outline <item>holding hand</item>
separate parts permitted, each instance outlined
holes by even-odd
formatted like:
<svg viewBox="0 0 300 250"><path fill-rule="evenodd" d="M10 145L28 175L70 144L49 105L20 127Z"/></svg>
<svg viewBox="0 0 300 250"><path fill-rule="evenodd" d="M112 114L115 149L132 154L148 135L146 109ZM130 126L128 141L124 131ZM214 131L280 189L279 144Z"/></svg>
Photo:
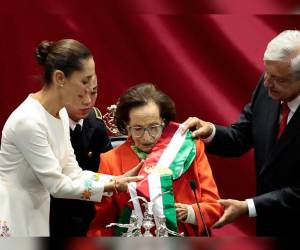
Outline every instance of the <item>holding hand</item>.
<svg viewBox="0 0 300 250"><path fill-rule="evenodd" d="M113 185L110 191L121 192L127 192L128 188L128 183L131 182L137 182L143 179L145 177L143 176L131 176L129 177L118 177L111 181L109 184Z"/></svg>
<svg viewBox="0 0 300 250"><path fill-rule="evenodd" d="M127 171L127 172L122 175L118 176L113 177L117 179L120 178L133 176L137 176L140 171L140 170L144 163L144 160L141 160L138 164L131 169Z"/></svg>
<svg viewBox="0 0 300 250"><path fill-rule="evenodd" d="M138 165L134 167L122 175L118 176L114 176L109 183L105 185L104 190L106 192L114 192L112 191L119 192L126 192L128 189L128 183L131 182L136 182L141 180L145 177L143 176L136 176L139 172L144 163L144 161L141 161Z"/></svg>
<svg viewBox="0 0 300 250"><path fill-rule="evenodd" d="M218 202L223 205L225 209L224 213L220 219L213 225L213 228L219 228L225 225L226 224L231 223L238 218L243 215L247 215L248 213L248 206L246 201L242 201L230 199L222 199L218 201Z"/></svg>
<svg viewBox="0 0 300 250"><path fill-rule="evenodd" d="M213 124L209 122L204 121L196 117L190 117L183 123L184 127L181 133L185 133L189 128L192 132L193 130L193 137L198 137L202 139L204 139L208 137L212 134L213 130Z"/></svg>
<svg viewBox="0 0 300 250"><path fill-rule="evenodd" d="M179 221L185 221L187 219L188 213L188 208L186 204L179 203L175 203L176 214L178 222Z"/></svg>

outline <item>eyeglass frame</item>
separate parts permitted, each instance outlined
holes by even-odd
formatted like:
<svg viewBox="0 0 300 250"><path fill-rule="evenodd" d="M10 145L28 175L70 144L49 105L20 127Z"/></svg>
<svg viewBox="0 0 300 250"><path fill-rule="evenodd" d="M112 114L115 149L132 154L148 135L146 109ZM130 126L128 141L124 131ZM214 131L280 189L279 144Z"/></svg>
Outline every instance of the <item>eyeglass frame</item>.
<svg viewBox="0 0 300 250"><path fill-rule="evenodd" d="M297 81L299 80L292 78L294 77L281 77L275 76L271 74L267 73L269 72L264 72L264 80L270 80L276 84L280 86L287 86L292 83Z"/></svg>
<svg viewBox="0 0 300 250"><path fill-rule="evenodd" d="M131 126L127 125L127 127L130 131L133 128L138 128L143 129L142 135L138 136L132 135L135 134L131 132L132 136L136 138L140 138L144 136L146 129L148 133L152 138L158 137L159 134L160 136L162 132L164 127L165 127L165 124L163 124L165 123L157 124L146 127L138 126ZM153 136L150 132L150 130L148 130L152 127L161 127L161 132L156 135Z"/></svg>

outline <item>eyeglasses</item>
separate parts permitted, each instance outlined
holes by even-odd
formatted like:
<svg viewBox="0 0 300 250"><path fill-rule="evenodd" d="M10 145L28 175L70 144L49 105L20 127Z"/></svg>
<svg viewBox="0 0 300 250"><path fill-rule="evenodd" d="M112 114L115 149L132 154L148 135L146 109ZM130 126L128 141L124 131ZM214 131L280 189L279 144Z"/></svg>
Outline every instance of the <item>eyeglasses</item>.
<svg viewBox="0 0 300 250"><path fill-rule="evenodd" d="M151 137L155 138L161 135L162 131L164 127L164 124L156 124L148 127L132 126L128 126L128 128L130 131L132 136L138 138L143 136L146 130Z"/></svg>
<svg viewBox="0 0 300 250"><path fill-rule="evenodd" d="M281 77L275 76L266 72L264 74L264 79L270 81L271 81L276 84L282 86L286 86L290 84L295 81L295 80L289 77Z"/></svg>

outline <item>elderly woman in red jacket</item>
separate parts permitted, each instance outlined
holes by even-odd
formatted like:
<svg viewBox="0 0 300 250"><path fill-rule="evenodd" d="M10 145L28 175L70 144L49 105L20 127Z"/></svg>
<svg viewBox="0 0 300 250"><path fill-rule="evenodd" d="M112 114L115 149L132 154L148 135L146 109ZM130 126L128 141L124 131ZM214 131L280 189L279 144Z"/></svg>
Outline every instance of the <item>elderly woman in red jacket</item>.
<svg viewBox="0 0 300 250"><path fill-rule="evenodd" d="M154 216L165 216L167 228L187 236L199 236L205 234L205 228L190 184L191 179L196 183L196 196L201 205L204 219L208 227L212 225L219 219L223 212L223 208L217 201L219 197L217 187L214 180L210 166L204 151L204 142L193 139L190 132L182 135L180 125L174 122L176 115L174 102L165 94L159 90L152 84L139 84L127 90L121 97L117 106L115 120L119 130L128 135L128 140L123 144L101 155L100 173L115 175L123 174L143 159L144 165L139 175L144 175L146 179L132 185L129 193L115 193L110 197L105 197L102 202L96 204L96 215L90 226L88 236L107 236L118 235L119 231L114 228L107 228L106 225L115 222L128 223L131 212L142 215L138 202L131 204L130 199L137 195L143 196L155 203Z"/></svg>

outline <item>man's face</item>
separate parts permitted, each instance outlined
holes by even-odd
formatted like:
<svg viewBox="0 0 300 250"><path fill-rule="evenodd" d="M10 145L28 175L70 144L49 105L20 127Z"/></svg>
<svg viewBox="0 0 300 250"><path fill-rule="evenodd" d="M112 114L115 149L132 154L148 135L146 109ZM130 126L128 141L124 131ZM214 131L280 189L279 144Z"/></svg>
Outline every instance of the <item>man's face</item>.
<svg viewBox="0 0 300 250"><path fill-rule="evenodd" d="M95 104L97 97L98 84L97 83L97 77L95 73L95 69L93 59L88 60L83 62L83 72L74 72L71 76L69 80L71 84L69 84L73 87L71 91L70 89L68 101L66 102L65 106L71 119L76 122L78 120L86 118ZM76 92L77 93L73 93L75 88Z"/></svg>
<svg viewBox="0 0 300 250"><path fill-rule="evenodd" d="M264 61L265 69L264 84L268 91L268 95L274 100L283 101L287 102L292 100L300 94L300 80L293 79L291 73L290 69L290 65L288 62L270 61Z"/></svg>

